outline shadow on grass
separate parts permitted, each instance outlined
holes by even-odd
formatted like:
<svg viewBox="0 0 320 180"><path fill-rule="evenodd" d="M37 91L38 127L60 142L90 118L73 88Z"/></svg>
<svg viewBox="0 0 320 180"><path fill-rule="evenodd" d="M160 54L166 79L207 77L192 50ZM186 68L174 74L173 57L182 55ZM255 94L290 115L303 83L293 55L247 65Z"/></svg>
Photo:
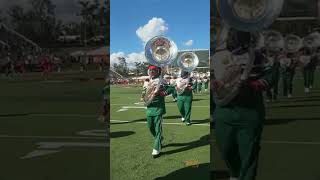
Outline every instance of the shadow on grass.
<svg viewBox="0 0 320 180"><path fill-rule="evenodd" d="M291 105L271 105L267 106L267 109L280 108L292 108L307 107L319 107L320 105L320 104L310 104L306 105L302 104L293 104ZM320 102L320 99L319 100Z"/></svg>
<svg viewBox="0 0 320 180"><path fill-rule="evenodd" d="M203 124L210 123L210 119L206 119L202 120L191 120L192 124Z"/></svg>
<svg viewBox="0 0 320 180"><path fill-rule="evenodd" d="M307 102L320 101L320 96L315 96L307 95L309 96L297 97L293 97L289 99L290 98L282 98L275 101L274 103L281 103L296 102Z"/></svg>
<svg viewBox="0 0 320 180"><path fill-rule="evenodd" d="M126 121L122 122L114 122L110 123L111 125L126 124L134 123L141 122L146 122L147 121L146 118L140 118L142 119L138 119L127 122Z"/></svg>
<svg viewBox="0 0 320 180"><path fill-rule="evenodd" d="M185 143L172 143L166 144L162 147L164 148L169 147L179 147L179 148L167 151L162 152L162 155L169 155L185 151L196 148L203 146L209 145L210 136L208 135L204 135L206 136L203 136L199 139L191 142Z"/></svg>
<svg viewBox="0 0 320 180"><path fill-rule="evenodd" d="M0 117L13 117L26 116L33 115L29 113L19 113L17 114L0 114Z"/></svg>
<svg viewBox="0 0 320 180"><path fill-rule="evenodd" d="M267 118L265 122L264 121L264 125L274 125L287 124L291 122L298 121L315 121L319 120L320 122L320 117L290 117L286 118Z"/></svg>
<svg viewBox="0 0 320 180"><path fill-rule="evenodd" d="M175 115L177 116L166 116L162 118L166 119L181 119L181 116Z"/></svg>
<svg viewBox="0 0 320 180"><path fill-rule="evenodd" d="M129 136L135 134L135 132L131 131L119 131L117 132L111 132L110 135L111 138L117 138Z"/></svg>
<svg viewBox="0 0 320 180"><path fill-rule="evenodd" d="M176 171L172 172L169 174L163 177L159 177L154 179L155 180L174 180L178 179L183 180L183 179L188 180L186 179L197 180L195 179L202 180L209 180L210 178L209 162L204 164L200 164L196 166L191 166L185 167Z"/></svg>
<svg viewBox="0 0 320 180"><path fill-rule="evenodd" d="M110 123L111 125L124 124L134 123L141 122L145 122L147 121L146 118L140 118L142 119L138 119L127 122L126 121L122 122L114 122ZM205 124L210 122L210 119L206 119L202 120L191 120L192 124ZM167 116L163 117L164 120L169 119L177 119L177 122L181 122L181 116Z"/></svg>
<svg viewBox="0 0 320 180"><path fill-rule="evenodd" d="M213 180L229 180L230 176L228 171L226 170L213 170L215 171L211 171L210 174L210 179Z"/></svg>

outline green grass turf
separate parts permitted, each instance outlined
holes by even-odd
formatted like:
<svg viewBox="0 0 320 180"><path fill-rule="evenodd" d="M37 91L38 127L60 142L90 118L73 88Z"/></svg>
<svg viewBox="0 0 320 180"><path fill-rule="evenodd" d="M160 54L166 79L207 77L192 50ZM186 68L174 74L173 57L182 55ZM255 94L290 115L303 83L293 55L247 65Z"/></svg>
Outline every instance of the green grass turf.
<svg viewBox="0 0 320 180"><path fill-rule="evenodd" d="M41 77L39 73L34 73L28 74L24 77L17 76L11 79L2 77L0 81L0 136L1 146L0 150L1 158L1 166L0 180L7 180L23 179L42 180L49 180L94 179L107 180L109 155L106 147L80 147L76 146L68 147L61 147L53 150L59 150L59 152L27 159L22 159L22 157L34 151L40 149L38 143L43 142L61 142L68 143L72 142L83 143L98 143L107 144L104 135L105 126L96 119L100 113L101 97L101 92L104 81L80 81L79 79L87 76L86 74L70 73L72 72L51 76L48 81L44 81ZM81 135L76 133L87 130L101 130L102 133L95 136ZM103 76L98 73L92 73L88 76ZM58 82L53 80L65 80L65 82Z"/></svg>
<svg viewBox="0 0 320 180"><path fill-rule="evenodd" d="M281 97L277 102L267 103L266 110L267 108L267 117L264 128L260 153L259 160L257 180L268 180L273 179L280 180L299 180L303 179L310 180L316 180L320 179L320 175L319 166L320 158L319 154L320 150L320 135L319 131L320 123L320 72L318 71L315 77L315 83L314 88L311 93L307 95L304 93L303 80L301 73L297 71L294 82L293 98L289 99L285 97ZM212 148L213 150L211 160L213 163L212 169L216 171L217 179L225 180L229 179L227 169L221 157L219 149L217 149L213 129L212 133L213 137ZM281 81L279 91L282 95Z"/></svg>
<svg viewBox="0 0 320 180"><path fill-rule="evenodd" d="M193 126L186 126L181 122L181 118L178 111L176 103L172 102L172 96L166 97L166 105L167 113L164 117L163 133L164 139L164 146L162 150L163 155L156 159L152 158L151 154L153 142L152 135L144 122L146 122L145 109L129 109L126 111L116 112L124 106L137 106L141 107L144 105L136 105L135 103L139 102L141 93L141 87L135 87L111 86L111 120L129 121L129 123L122 123L111 121L111 180L127 180L174 179L209 179L209 110L209 93L206 93L194 96L191 119L195 123L201 124L201 126L191 125ZM176 125L170 125L164 123L179 123ZM190 167L194 163L199 167Z"/></svg>

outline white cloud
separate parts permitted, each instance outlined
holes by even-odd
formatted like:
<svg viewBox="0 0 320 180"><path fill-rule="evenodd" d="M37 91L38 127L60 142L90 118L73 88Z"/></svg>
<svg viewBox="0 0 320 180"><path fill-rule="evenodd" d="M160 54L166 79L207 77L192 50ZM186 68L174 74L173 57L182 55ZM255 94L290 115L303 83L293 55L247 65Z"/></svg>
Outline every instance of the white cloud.
<svg viewBox="0 0 320 180"><path fill-rule="evenodd" d="M192 46L193 44L193 40L189 40L183 44L186 46Z"/></svg>
<svg viewBox="0 0 320 180"><path fill-rule="evenodd" d="M139 52L141 53L131 53L127 55L126 59L128 64L133 64L133 66L135 62L145 62L147 61L145 57L144 52Z"/></svg>
<svg viewBox="0 0 320 180"><path fill-rule="evenodd" d="M164 35L168 30L168 26L165 21L161 18L153 17L148 23L143 26L139 27L136 31L137 36L145 43L153 37L156 36L160 35Z"/></svg>
<svg viewBox="0 0 320 180"><path fill-rule="evenodd" d="M135 53L126 54L122 52L118 52L116 53L112 53L110 57L110 60L111 64L118 63L118 57L124 57L126 60L127 64L129 68L134 68L135 66L135 62L145 62L147 61L145 57L144 52L137 53L133 52Z"/></svg>
<svg viewBox="0 0 320 180"><path fill-rule="evenodd" d="M123 52L118 52L116 53L112 53L110 56L110 62L111 64L118 63L118 58L121 57L125 57L125 53Z"/></svg>

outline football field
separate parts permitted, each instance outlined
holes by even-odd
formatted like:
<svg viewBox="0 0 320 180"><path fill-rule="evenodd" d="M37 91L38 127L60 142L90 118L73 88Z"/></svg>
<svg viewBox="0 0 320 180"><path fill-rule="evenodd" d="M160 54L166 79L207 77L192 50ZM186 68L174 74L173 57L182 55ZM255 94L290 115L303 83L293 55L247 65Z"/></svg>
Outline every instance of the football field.
<svg viewBox="0 0 320 180"><path fill-rule="evenodd" d="M320 175L319 166L320 158L319 154L320 150L320 133L319 129L320 125L320 73L318 71L315 77L315 82L314 89L307 95L304 93L303 80L300 70L297 69L294 83L293 96L291 99L282 96L278 101L270 103L266 103L267 116L262 137L257 180L299 180L303 179L308 180L320 180ZM212 147L213 151L212 155L213 167L216 175L216 179L220 180L228 180L229 176L225 165L221 158L220 153L216 146L214 134L214 130L212 130L213 134L213 138ZM280 83L279 94L282 95L281 81Z"/></svg>
<svg viewBox="0 0 320 180"><path fill-rule="evenodd" d="M0 180L7 180L23 179L42 180L70 180L74 179L81 180L95 179L100 180L107 180L109 158L107 149L109 145L106 141L105 134L105 125L97 120L100 110L102 94L101 93L104 81L91 81L87 78L100 77L104 77L102 73L98 72L90 74L86 73L77 73L71 72L69 73L52 74L46 81L41 78L40 73L35 73L27 74L23 77L16 76L12 78L1 77L0 82L0 115L1 167Z"/></svg>
<svg viewBox="0 0 320 180"><path fill-rule="evenodd" d="M209 179L209 163L210 159L209 144L209 92L201 94L196 94L193 101L191 118L193 125L187 126L181 122L181 118L176 103L172 101L172 97L170 95L166 97L166 107L167 113L164 117L163 126L164 147L162 149L162 154L159 158L153 159L151 154L152 150L153 140L146 123L146 109L140 101L142 86L111 86L111 143L111 180L140 180L163 179Z"/></svg>

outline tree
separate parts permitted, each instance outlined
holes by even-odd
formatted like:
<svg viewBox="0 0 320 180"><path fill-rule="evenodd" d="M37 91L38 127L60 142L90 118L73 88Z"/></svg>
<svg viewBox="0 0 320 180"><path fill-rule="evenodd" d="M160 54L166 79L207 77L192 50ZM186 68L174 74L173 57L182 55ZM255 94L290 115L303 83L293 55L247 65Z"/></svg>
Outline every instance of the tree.
<svg viewBox="0 0 320 180"><path fill-rule="evenodd" d="M67 35L77 35L81 33L80 30L80 24L74 22L70 22L72 23L69 23L62 25L61 30L62 34Z"/></svg>
<svg viewBox="0 0 320 180"><path fill-rule="evenodd" d="M145 76L147 75L147 71L149 64L146 62L135 62L135 67L134 71L135 71L137 76L140 75Z"/></svg>
<svg viewBox="0 0 320 180"><path fill-rule="evenodd" d="M54 17L55 15L55 10L56 6L53 4L51 0L30 0L32 5L33 11L37 17L43 20L45 20L51 17Z"/></svg>
<svg viewBox="0 0 320 180"><path fill-rule="evenodd" d="M26 12L21 6L16 5L11 7L8 12L9 18L10 16L11 23L16 31L24 35L35 42L40 44L45 47L47 46L58 37L61 29L62 22L57 20L55 16L55 6L51 0L29 0L31 4L32 8Z"/></svg>
<svg viewBox="0 0 320 180"><path fill-rule="evenodd" d="M120 74L121 75L125 77L127 77L129 72L129 71L126 60L124 57L118 57L118 63L115 63L113 66L114 70Z"/></svg>
<svg viewBox="0 0 320 180"><path fill-rule="evenodd" d="M93 27L96 19L95 16L95 12L97 8L98 8L96 3L91 3L91 1L87 0L81 0L78 2L81 7L80 14L81 18L82 16L83 33L82 37L85 47L87 43L87 39L89 36L93 36L95 35L94 32L92 32L92 25Z"/></svg>

